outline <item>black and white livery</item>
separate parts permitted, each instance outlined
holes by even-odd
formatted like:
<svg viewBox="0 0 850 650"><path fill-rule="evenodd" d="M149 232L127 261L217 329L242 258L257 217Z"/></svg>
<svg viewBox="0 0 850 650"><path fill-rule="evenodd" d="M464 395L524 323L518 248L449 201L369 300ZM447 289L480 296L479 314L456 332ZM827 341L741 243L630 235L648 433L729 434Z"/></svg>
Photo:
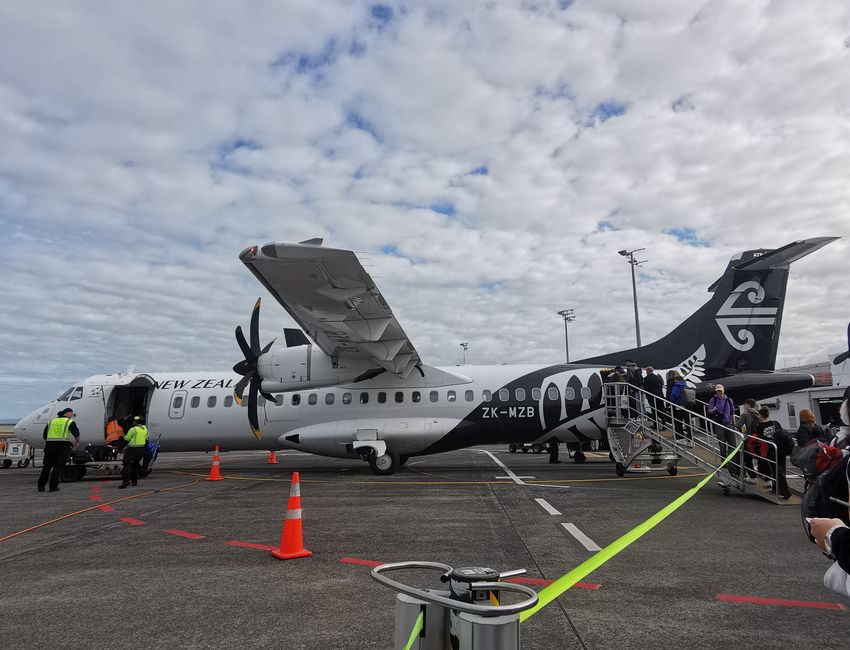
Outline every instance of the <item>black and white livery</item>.
<svg viewBox="0 0 850 650"><path fill-rule="evenodd" d="M321 240L253 246L241 252L240 259L302 329L285 331L283 340L259 342L259 299L251 316L248 339L239 327L235 334L244 358L230 371L101 375L86 379L20 421L15 432L27 441L40 444L43 425L69 401L74 409L85 442L102 440L103 425L109 417L145 413L152 437L159 440L162 451L203 451L218 443L222 450L295 449L326 456L365 459L377 474L392 473L410 457L493 443L543 443L555 439L578 447L606 437L607 424L602 396L603 370L631 358L641 366L652 365L661 373L675 368L703 399L721 382L734 400L759 399L812 386L812 376L773 372L790 264L836 239L816 238L791 243L775 250L749 250L732 259L721 277L709 288L710 300L668 335L651 344L567 364L439 367L427 365L354 252L324 247Z"/></svg>

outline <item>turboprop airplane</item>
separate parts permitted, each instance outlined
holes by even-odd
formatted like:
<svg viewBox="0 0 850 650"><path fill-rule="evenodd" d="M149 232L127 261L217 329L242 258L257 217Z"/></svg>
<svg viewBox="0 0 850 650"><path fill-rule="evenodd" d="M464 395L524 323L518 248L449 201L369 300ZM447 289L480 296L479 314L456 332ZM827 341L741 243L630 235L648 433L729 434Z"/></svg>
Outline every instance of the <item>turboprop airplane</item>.
<svg viewBox="0 0 850 650"><path fill-rule="evenodd" d="M436 367L425 364L375 284L352 251L326 248L319 239L296 243L270 243L245 249L239 258L302 329L285 331L284 341L260 346L258 299L251 316L248 341L239 326L235 336L244 357L231 371L99 375L87 378L21 420L14 430L20 438L41 445L43 427L59 409L69 406L75 410L83 443L103 441L104 423L111 417L145 413L152 438L159 440L162 451L206 451L217 443L224 450L299 450L324 456L365 459L376 474L391 474L409 458L483 444L546 442L554 438L578 449L574 460L583 462L582 447L592 440L606 440L606 418L602 394L603 370L629 359L660 370L677 369L703 400L713 393L715 383L723 383L736 403L750 397L760 399L812 386L811 375L773 372L790 264L836 239L816 238L794 242L774 250L749 250L731 259L721 278L710 287L711 299L667 336L652 344L567 364Z"/></svg>

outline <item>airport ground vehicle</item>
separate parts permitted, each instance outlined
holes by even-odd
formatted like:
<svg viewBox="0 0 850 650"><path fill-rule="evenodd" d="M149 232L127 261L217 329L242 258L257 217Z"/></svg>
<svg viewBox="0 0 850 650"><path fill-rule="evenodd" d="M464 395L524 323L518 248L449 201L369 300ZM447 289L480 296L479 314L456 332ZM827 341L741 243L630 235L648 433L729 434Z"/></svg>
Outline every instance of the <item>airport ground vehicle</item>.
<svg viewBox="0 0 850 650"><path fill-rule="evenodd" d="M10 468L15 462L19 468L27 467L31 462L33 451L33 446L19 439L11 438L6 440L0 441L0 468Z"/></svg>

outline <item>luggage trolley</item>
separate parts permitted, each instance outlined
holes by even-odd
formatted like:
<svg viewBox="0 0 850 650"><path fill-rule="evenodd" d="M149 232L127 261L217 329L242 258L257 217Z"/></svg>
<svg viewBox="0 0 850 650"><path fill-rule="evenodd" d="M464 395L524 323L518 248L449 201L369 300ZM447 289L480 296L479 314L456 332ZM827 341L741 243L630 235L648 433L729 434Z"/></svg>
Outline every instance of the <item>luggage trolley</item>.
<svg viewBox="0 0 850 650"><path fill-rule="evenodd" d="M666 470L672 477L678 473L678 463L681 457L678 453L666 449L658 442L653 440L648 430L635 420L631 420L621 427L609 427L609 438L611 459L615 462L615 470L618 476L622 477L627 471L639 473L648 472L655 470Z"/></svg>

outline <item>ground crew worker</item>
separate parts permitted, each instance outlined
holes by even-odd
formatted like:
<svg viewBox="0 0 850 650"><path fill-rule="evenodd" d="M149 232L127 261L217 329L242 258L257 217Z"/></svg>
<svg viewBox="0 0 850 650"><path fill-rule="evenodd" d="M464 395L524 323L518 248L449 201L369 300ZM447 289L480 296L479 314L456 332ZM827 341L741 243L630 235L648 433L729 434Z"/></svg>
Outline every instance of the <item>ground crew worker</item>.
<svg viewBox="0 0 850 650"><path fill-rule="evenodd" d="M131 485L137 485L140 464L144 457L148 434L148 430L144 423L144 420L140 415L133 418L134 424L125 435L124 439L127 443L124 453L122 472L122 483L119 488L124 489Z"/></svg>
<svg viewBox="0 0 850 650"><path fill-rule="evenodd" d="M45 427L43 433L45 444L42 470L38 479L38 491L43 492L49 480L49 492L59 491L58 485L61 472L67 461L73 446L78 444L80 436L79 430L73 419L75 415L71 408L67 408L60 411Z"/></svg>
<svg viewBox="0 0 850 650"><path fill-rule="evenodd" d="M125 433L124 429L121 425L118 418L111 418L106 426L105 433L105 443L108 445L112 444L123 438Z"/></svg>
<svg viewBox="0 0 850 650"><path fill-rule="evenodd" d="M549 463L560 463L562 462L558 459L559 455L559 442L557 438L552 438L547 443L549 454Z"/></svg>

